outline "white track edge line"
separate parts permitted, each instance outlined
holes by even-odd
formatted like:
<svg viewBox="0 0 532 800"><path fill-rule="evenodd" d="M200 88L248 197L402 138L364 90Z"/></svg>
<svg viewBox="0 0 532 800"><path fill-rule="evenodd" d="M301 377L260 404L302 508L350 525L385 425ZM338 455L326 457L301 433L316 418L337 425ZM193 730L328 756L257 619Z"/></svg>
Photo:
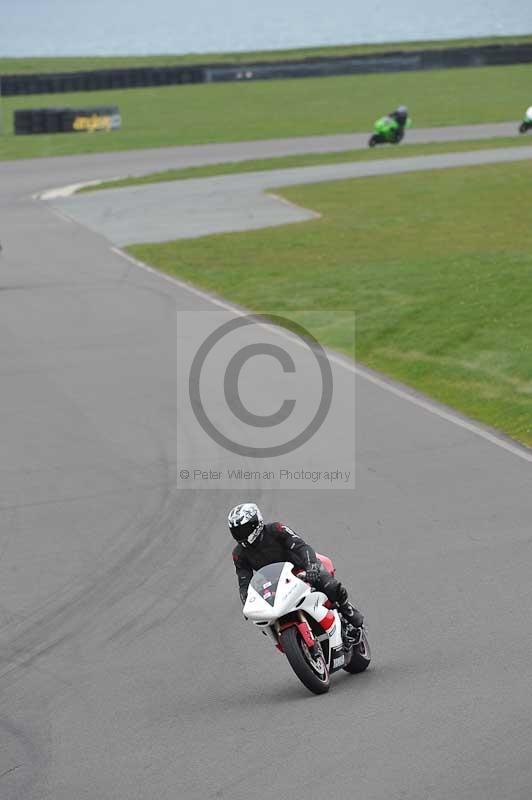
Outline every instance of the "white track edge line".
<svg viewBox="0 0 532 800"><path fill-rule="evenodd" d="M431 402L408 392L382 378L378 377L357 364L348 362L341 357L327 350L327 356L331 362L361 377L382 389L438 417L456 425L532 464L532 453L526 447L515 444L496 434L484 429L473 422L440 408ZM185 282L157 270L130 255L118 247L110 246L113 252L136 266L196 296L237 316L246 316L252 312L244 311L231 304L221 300ZM304 346L301 340L280 328L274 327L275 333L296 343ZM271 326L264 326L271 330Z"/></svg>
<svg viewBox="0 0 532 800"><path fill-rule="evenodd" d="M55 208L52 208L52 212L63 221L67 223L72 224L74 220L73 219L62 212Z"/></svg>
<svg viewBox="0 0 532 800"><path fill-rule="evenodd" d="M86 187L99 185L100 184L109 181L119 180L120 178L113 177L106 179L107 178L95 179L66 185L42 191L32 195L32 199L39 200L50 200L70 197L81 189Z"/></svg>

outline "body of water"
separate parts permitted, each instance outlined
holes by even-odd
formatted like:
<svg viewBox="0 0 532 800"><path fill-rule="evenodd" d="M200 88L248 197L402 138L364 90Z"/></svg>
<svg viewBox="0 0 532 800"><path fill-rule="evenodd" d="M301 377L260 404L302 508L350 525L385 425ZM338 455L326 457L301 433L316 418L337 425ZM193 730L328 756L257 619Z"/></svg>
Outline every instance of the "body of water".
<svg viewBox="0 0 532 800"><path fill-rule="evenodd" d="M532 1L510 2L506 0L426 0L423 4L416 0L374 0L368 3L357 0L269 0L265 2L253 0L195 0L189 3L178 0L151 0L145 3L127 0L0 0L0 57L79 55L172 54L279 49L306 46L351 43L364 43L532 33Z"/></svg>

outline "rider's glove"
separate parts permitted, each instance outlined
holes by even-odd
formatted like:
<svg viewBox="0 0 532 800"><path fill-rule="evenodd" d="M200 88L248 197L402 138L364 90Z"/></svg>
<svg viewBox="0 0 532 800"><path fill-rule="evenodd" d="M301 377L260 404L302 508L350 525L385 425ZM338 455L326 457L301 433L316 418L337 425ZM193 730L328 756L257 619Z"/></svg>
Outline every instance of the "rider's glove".
<svg viewBox="0 0 532 800"><path fill-rule="evenodd" d="M305 570L306 574L306 580L309 584L314 585L318 581L320 574L321 568L319 563L315 562L307 565Z"/></svg>

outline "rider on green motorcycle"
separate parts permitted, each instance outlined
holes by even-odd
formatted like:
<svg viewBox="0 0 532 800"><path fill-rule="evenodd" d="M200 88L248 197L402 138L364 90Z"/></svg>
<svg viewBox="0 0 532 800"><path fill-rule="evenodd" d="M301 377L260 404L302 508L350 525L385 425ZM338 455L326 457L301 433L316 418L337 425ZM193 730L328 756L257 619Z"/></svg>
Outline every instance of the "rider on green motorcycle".
<svg viewBox="0 0 532 800"><path fill-rule="evenodd" d="M397 144L403 139L405 128L411 127L411 121L406 106L399 106L396 110L376 121L375 126L375 132L371 137L369 141L369 146L372 147L378 144L388 143L393 144Z"/></svg>

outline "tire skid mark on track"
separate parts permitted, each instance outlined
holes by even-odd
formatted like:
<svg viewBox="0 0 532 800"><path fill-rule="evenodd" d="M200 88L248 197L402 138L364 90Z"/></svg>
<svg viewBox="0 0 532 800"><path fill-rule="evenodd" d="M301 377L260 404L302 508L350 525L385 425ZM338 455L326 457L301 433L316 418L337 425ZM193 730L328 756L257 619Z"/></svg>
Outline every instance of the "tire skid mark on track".
<svg viewBox="0 0 532 800"><path fill-rule="evenodd" d="M5 642L0 661L11 663L15 662L21 666L33 664L83 631L96 608L107 609L115 603L122 593L135 591L139 582L134 571L149 559L166 538L160 534L165 532L165 514L171 495L169 478L169 466L162 447L159 462L162 480L155 491L156 497L147 520L143 507L145 497L133 494L132 508L116 534L113 546L102 554L99 560L100 565L87 576L76 576L32 610L24 613L24 620L3 626L0 633ZM132 573L132 577L127 579L128 573Z"/></svg>

